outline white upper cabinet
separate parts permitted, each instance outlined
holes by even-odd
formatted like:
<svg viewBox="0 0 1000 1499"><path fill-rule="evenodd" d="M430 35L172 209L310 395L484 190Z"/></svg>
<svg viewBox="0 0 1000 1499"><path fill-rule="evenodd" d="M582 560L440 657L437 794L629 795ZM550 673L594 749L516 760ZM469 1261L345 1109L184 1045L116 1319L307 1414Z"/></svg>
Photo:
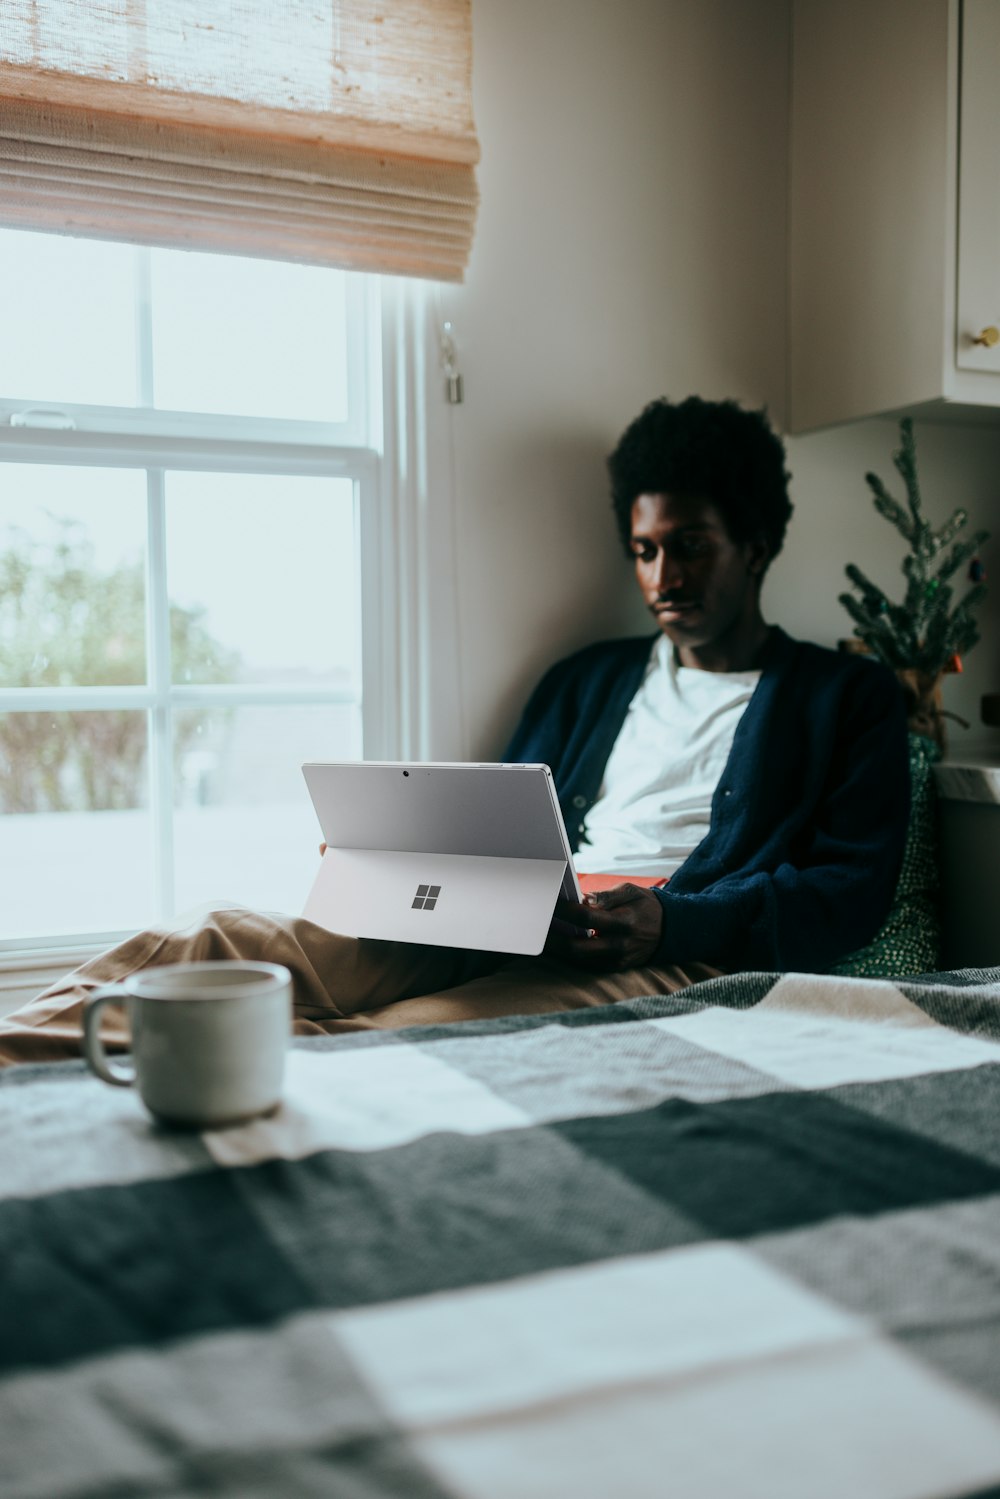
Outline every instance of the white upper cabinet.
<svg viewBox="0 0 1000 1499"><path fill-rule="evenodd" d="M793 0L790 194L789 431L798 432L887 412L911 411L923 418L1000 416L1000 0Z"/></svg>
<svg viewBox="0 0 1000 1499"><path fill-rule="evenodd" d="M958 219L958 306L956 360L959 371L986 372L1000 379L1000 4L995 0L965 0L962 12L962 31ZM983 330L992 328L998 337L982 339Z"/></svg>

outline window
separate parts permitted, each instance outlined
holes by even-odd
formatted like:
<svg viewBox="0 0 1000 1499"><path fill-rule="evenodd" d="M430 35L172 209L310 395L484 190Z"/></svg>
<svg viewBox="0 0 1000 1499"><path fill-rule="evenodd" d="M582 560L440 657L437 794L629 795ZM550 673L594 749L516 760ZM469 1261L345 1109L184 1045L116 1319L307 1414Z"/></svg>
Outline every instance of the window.
<svg viewBox="0 0 1000 1499"><path fill-rule="evenodd" d="M380 316L375 278L307 266L7 231L0 233L0 274L7 292L0 342L0 950L74 939L101 941L202 901L225 899L286 911L300 908L314 871L319 834L299 767L304 759L358 758L407 747L388 732L393 640L401 627L382 600Z"/></svg>

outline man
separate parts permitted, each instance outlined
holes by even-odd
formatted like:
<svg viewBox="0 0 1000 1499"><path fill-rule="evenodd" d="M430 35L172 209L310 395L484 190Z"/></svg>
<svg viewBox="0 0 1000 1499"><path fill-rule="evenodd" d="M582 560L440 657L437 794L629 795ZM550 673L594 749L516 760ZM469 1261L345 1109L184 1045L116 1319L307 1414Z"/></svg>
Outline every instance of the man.
<svg viewBox="0 0 1000 1499"><path fill-rule="evenodd" d="M87 965L0 1026L0 1061L77 1055L82 1000L92 989L153 964L225 957L262 958L286 964L294 974L296 1031L309 1034L564 1010L671 991L726 970L824 970L872 939L889 911L904 849L909 801L905 717L901 693L892 674L874 662L793 641L762 618L762 578L781 546L791 511L782 445L761 414L692 397L679 404L655 401L630 425L609 461L615 515L643 597L658 626L656 635L592 645L551 669L530 700L504 759L550 764L585 887L584 903L559 902L543 958L520 958L340 937L299 918L276 918L240 909L215 913L188 926L143 933ZM111 1043L127 1044L123 1020Z"/></svg>
<svg viewBox="0 0 1000 1499"><path fill-rule="evenodd" d="M505 759L544 760L553 771L580 871L619 872L629 882L597 898L601 916L560 908L562 920L598 930L588 946L553 937L547 950L581 967L684 964L696 958L724 969L823 971L870 940L889 911L902 856L909 806L905 713L897 682L876 663L791 640L761 617L762 576L781 546L790 512L783 447L760 414L692 398L677 406L654 401L629 428L609 461L616 518L642 594L662 633L658 640L614 640L586 649L552 669L533 696ZM651 893L635 888L637 872L669 877L669 884Z"/></svg>

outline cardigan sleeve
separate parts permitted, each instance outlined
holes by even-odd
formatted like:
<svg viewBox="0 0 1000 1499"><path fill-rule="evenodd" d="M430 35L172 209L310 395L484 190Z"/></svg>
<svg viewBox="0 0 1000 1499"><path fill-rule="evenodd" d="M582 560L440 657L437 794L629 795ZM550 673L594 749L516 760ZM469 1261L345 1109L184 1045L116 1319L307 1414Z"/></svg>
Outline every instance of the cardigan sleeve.
<svg viewBox="0 0 1000 1499"><path fill-rule="evenodd" d="M558 780L562 759L576 719L574 657L570 662L560 661L547 671L530 696L516 728L501 755L502 761L541 763L548 764Z"/></svg>
<svg viewBox="0 0 1000 1499"><path fill-rule="evenodd" d="M699 960L727 970L824 972L846 954L863 947L882 926L892 904L905 844L910 804L905 712L898 686L887 671L865 667L836 717L817 727L815 743L833 741L826 774L817 788L813 804L803 809L800 832L772 859L765 845L754 858L735 859L701 890L679 878L658 895L663 907L663 936L654 961L662 965ZM767 782L768 766L760 762L756 768L762 784Z"/></svg>
<svg viewBox="0 0 1000 1499"><path fill-rule="evenodd" d="M645 635L592 644L557 663L548 670L529 698L517 727L501 756L505 761L546 763L552 770L563 806L579 816L579 809L596 796L605 765L632 698L647 668L652 640ZM571 841L576 829L568 825Z"/></svg>

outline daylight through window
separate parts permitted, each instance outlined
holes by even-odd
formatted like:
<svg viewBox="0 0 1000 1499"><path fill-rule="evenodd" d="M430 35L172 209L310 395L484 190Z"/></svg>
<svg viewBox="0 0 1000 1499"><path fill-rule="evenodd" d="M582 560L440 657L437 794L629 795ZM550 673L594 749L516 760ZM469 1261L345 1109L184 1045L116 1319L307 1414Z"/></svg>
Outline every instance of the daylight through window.
<svg viewBox="0 0 1000 1499"><path fill-rule="evenodd" d="M370 280L326 269L5 231L0 236L0 273L10 289L0 347L0 945L7 949L58 938L109 937L202 901L226 900L284 910L300 908L314 872L319 834L299 768L305 759L361 757L364 747L363 640L366 527L377 477L376 316Z"/></svg>

